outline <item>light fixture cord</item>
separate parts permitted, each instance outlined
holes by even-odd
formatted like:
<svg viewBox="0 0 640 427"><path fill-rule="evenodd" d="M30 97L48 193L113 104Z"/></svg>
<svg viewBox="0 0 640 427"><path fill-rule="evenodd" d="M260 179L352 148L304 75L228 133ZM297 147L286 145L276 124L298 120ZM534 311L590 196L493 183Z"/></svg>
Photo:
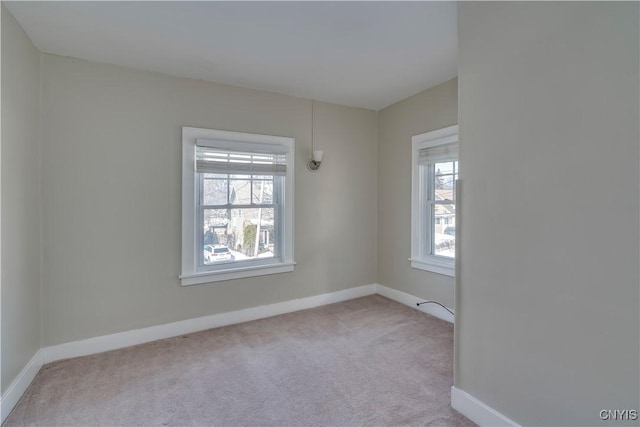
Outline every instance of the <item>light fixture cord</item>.
<svg viewBox="0 0 640 427"><path fill-rule="evenodd" d="M452 310L440 303L436 301L425 301L417 303L416 304L418 307L424 304L430 304L430 303L439 305L450 313L455 316L455 314Z"/></svg>
<svg viewBox="0 0 640 427"><path fill-rule="evenodd" d="M314 101L312 98L311 103L311 141L312 155L313 157L314 143Z"/></svg>

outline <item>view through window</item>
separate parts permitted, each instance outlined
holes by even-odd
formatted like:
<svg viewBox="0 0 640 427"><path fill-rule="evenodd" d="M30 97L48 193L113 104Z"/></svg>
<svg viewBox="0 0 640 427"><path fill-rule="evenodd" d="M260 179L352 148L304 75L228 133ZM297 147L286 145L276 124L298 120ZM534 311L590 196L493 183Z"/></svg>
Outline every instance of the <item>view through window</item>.
<svg viewBox="0 0 640 427"><path fill-rule="evenodd" d="M432 184L429 186L434 190L429 196L431 215L433 219L431 223L431 246L433 255L451 258L455 258L455 183L458 177L458 161L451 161L447 162L439 162L430 164L431 171L428 175L432 178Z"/></svg>
<svg viewBox="0 0 640 427"><path fill-rule="evenodd" d="M200 173L201 196L200 211L202 235L202 265L215 265L219 263L231 263L264 258L274 258L278 252L277 224L278 208L276 202L282 177L271 175L256 175Z"/></svg>

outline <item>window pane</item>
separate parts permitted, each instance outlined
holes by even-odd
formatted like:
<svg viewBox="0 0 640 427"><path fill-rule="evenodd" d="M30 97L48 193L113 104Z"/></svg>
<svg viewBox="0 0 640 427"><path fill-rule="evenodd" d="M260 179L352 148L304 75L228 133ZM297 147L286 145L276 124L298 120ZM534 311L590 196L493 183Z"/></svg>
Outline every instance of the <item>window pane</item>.
<svg viewBox="0 0 640 427"><path fill-rule="evenodd" d="M230 179L229 200L230 204L237 204L247 205L251 203L251 180Z"/></svg>
<svg viewBox="0 0 640 427"><path fill-rule="evenodd" d="M202 264L207 266L240 262L254 259L273 258L277 252L275 222L276 208L262 208L204 209L203 218L203 255Z"/></svg>
<svg viewBox="0 0 640 427"><path fill-rule="evenodd" d="M225 179L209 179L205 178L203 181L203 205L227 205L227 185L228 181Z"/></svg>
<svg viewBox="0 0 640 427"><path fill-rule="evenodd" d="M241 217L243 221L241 228L238 224L235 231L236 237L236 250L242 254L245 258L273 258L276 252L275 241L275 208L262 208L242 209Z"/></svg>
<svg viewBox="0 0 640 427"><path fill-rule="evenodd" d="M273 204L273 181L271 180L267 181L257 180L253 182L253 204Z"/></svg>
<svg viewBox="0 0 640 427"><path fill-rule="evenodd" d="M434 200L437 201L435 202L446 200L454 200L455 195L454 194L454 189L453 187L449 189L445 188L438 188L436 182L436 190L435 188L436 196Z"/></svg>
<svg viewBox="0 0 640 427"><path fill-rule="evenodd" d="M436 175L440 175L453 174L454 172L454 162L438 162L440 163L435 163L435 173Z"/></svg>
<svg viewBox="0 0 640 427"><path fill-rule="evenodd" d="M435 200L454 200L454 188L455 178L454 171L455 173L454 163L457 163L452 161L453 162L443 162L434 164L434 182Z"/></svg>
<svg viewBox="0 0 640 427"><path fill-rule="evenodd" d="M443 256L451 258L455 257L455 204L435 204L433 207L433 211L435 220L433 226L433 255Z"/></svg>

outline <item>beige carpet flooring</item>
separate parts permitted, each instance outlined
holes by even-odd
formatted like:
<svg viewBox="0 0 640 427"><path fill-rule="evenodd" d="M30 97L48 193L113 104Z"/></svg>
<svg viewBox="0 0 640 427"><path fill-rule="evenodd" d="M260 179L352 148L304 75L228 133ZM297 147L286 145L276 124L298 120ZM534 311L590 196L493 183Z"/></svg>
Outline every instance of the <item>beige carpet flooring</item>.
<svg viewBox="0 0 640 427"><path fill-rule="evenodd" d="M452 385L453 328L450 324L379 296L371 296L308 310L196 333L90 356L55 362L44 366L4 424L8 426L38 425L45 426L385 426L474 426L469 420L450 408L450 389Z"/></svg>

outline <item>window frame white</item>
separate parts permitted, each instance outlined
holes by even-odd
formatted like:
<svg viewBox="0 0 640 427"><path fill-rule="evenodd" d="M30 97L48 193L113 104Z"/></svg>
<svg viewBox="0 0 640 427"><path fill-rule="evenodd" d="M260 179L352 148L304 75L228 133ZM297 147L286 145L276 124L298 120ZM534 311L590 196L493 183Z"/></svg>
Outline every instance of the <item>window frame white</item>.
<svg viewBox="0 0 640 427"><path fill-rule="evenodd" d="M458 133L458 124L448 127L412 136L412 178L411 201L411 255L409 259L412 268L428 271L452 277L455 275L455 259L431 254L429 249L432 241L430 218L430 214L427 214L427 181L424 175L428 173L426 166L420 163L419 154L421 150L459 142ZM454 201L457 205L457 195Z"/></svg>
<svg viewBox="0 0 640 427"><path fill-rule="evenodd" d="M181 273L179 277L182 286L184 286L294 271L294 265L294 182L295 138L190 127L182 127L182 250ZM198 139L216 140L244 144L258 144L279 145L287 148L286 161L286 173L284 180L281 232L281 250L279 258L258 261L240 266L229 265L218 271L199 271L199 259L202 255L202 249L198 243L200 241L198 232L202 233L199 224L198 202L199 198L198 185L199 175L196 171L196 143Z"/></svg>

